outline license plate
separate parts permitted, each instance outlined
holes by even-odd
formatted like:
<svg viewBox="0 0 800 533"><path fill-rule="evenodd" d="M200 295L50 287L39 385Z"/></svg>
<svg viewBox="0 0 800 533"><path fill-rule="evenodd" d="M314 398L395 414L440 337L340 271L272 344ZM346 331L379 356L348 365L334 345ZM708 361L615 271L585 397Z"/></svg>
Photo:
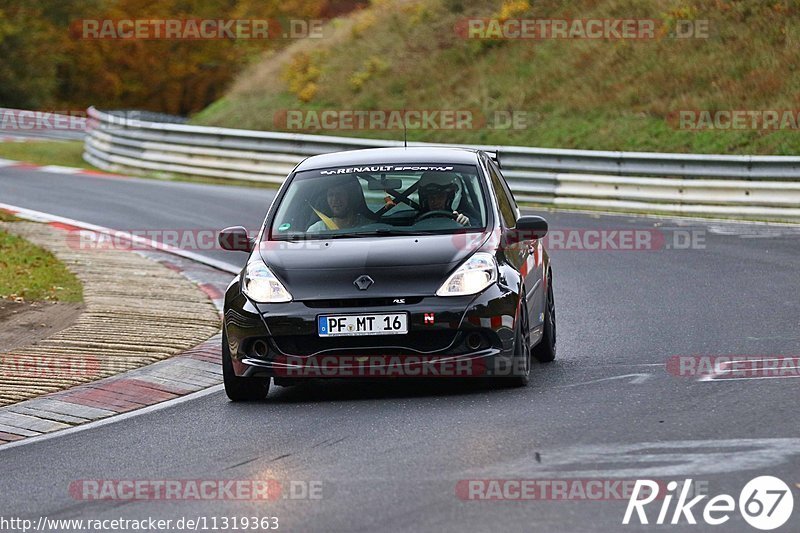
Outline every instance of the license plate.
<svg viewBox="0 0 800 533"><path fill-rule="evenodd" d="M318 317L318 333L320 337L345 336L372 335L406 334L408 330L408 313L394 313L392 314L354 315L322 316Z"/></svg>

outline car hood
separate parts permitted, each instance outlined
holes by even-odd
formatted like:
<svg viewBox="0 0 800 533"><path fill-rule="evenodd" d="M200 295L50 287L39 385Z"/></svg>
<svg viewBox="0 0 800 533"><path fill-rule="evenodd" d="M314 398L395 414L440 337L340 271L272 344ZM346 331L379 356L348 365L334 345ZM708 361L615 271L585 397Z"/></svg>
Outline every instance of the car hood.
<svg viewBox="0 0 800 533"><path fill-rule="evenodd" d="M261 243L260 252L262 259L284 283L295 300L424 296L433 295L453 269L479 247L485 239L485 234L457 234L453 235L400 236L297 241L266 241ZM359 290L353 282L362 275L369 276L374 282L365 290Z"/></svg>

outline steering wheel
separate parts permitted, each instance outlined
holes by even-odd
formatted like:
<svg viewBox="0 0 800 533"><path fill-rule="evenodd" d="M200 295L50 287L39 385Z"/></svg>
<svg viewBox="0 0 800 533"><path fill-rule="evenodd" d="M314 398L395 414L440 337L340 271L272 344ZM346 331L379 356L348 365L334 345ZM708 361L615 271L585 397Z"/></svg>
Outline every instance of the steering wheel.
<svg viewBox="0 0 800 533"><path fill-rule="evenodd" d="M452 211L442 210L432 210L417 216L416 221L418 222L428 218L438 217L449 218L452 220L455 220L456 216Z"/></svg>

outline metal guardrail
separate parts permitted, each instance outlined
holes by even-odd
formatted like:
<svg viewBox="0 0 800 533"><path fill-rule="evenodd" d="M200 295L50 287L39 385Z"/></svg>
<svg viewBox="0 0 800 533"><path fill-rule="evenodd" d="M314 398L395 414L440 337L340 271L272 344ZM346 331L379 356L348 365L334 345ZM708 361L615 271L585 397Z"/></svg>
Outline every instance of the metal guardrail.
<svg viewBox="0 0 800 533"><path fill-rule="evenodd" d="M800 221L800 157L678 154L549 149L511 146L469 145L476 148L499 152L504 174L518 200L558 206L661 213L730 216L754 219ZM404 145L398 141L244 130L147 121L89 108L90 126L85 142L84 160L100 168L113 172L179 174L275 183L281 183L296 164L311 155L346 150ZM440 144L410 142L408 146L448 146Z"/></svg>

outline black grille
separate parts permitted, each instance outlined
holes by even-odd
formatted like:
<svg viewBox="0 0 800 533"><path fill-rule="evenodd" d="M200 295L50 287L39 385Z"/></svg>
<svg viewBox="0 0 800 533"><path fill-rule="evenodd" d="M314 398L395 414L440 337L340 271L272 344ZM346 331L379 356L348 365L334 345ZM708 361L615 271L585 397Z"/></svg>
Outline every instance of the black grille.
<svg viewBox="0 0 800 533"><path fill-rule="evenodd" d="M410 298L355 298L347 299L313 300L302 301L306 307L314 309L327 308L345 308L350 307L354 308L371 307L383 307L395 305L412 305L420 303L423 297L412 297ZM395 300L403 300L403 303L396 303Z"/></svg>
<svg viewBox="0 0 800 533"><path fill-rule="evenodd" d="M402 335L355 336L349 337L332 337L322 338L313 335L303 336L274 336L273 340L280 351L288 355L308 356L320 353L335 355L405 355L423 353L439 352L453 346L459 346L454 341L459 332L448 330L434 331L410 332Z"/></svg>

